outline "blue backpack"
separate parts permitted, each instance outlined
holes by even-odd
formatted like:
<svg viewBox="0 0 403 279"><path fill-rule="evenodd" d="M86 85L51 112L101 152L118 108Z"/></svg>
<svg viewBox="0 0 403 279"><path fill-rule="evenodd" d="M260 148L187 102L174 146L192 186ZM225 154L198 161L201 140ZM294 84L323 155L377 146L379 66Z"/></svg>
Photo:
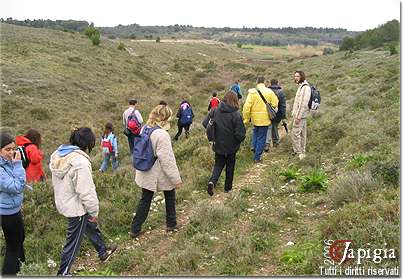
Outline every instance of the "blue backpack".
<svg viewBox="0 0 403 279"><path fill-rule="evenodd" d="M133 164L134 168L140 171L146 171L150 170L153 166L157 158L154 154L152 143L150 137L153 131L161 128L158 126L152 128L148 126L145 126L139 136L135 137L134 143L133 154Z"/></svg>
<svg viewBox="0 0 403 279"><path fill-rule="evenodd" d="M190 106L189 106L184 110L182 111L181 115L180 122L182 126L186 126L191 124L193 119L193 115L192 110Z"/></svg>

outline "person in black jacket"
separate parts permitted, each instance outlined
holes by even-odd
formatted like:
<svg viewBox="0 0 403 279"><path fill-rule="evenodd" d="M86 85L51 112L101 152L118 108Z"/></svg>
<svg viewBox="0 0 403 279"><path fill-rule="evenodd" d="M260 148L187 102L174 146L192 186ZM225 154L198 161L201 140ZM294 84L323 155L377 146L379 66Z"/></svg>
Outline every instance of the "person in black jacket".
<svg viewBox="0 0 403 279"><path fill-rule="evenodd" d="M278 127L281 120L286 118L286 99L285 94L277 79L272 79L270 82L271 85L268 88L272 89L275 93L279 100L278 109L278 113L277 111L276 116L272 121L271 129L269 129L267 135L266 139L265 152L268 152L271 140L273 141L273 146L277 147L279 144L280 140L278 131Z"/></svg>
<svg viewBox="0 0 403 279"><path fill-rule="evenodd" d="M207 190L209 195L213 196L213 189L216 185L225 165L226 168L226 174L224 191L227 193L232 190L232 186L235 167L236 153L239 150L241 142L244 141L246 133L241 114L239 112L239 102L237 96L234 92L228 92L217 108L212 109L204 120L202 124L206 128L210 119L213 118L215 123L215 142L213 146L213 150L215 153L215 163L211 177L209 181Z"/></svg>

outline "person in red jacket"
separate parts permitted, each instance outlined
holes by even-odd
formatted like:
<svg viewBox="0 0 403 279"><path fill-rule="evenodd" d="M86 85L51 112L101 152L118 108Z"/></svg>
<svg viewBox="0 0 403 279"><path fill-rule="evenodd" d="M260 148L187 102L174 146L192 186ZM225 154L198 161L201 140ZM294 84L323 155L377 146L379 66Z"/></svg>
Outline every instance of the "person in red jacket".
<svg viewBox="0 0 403 279"><path fill-rule="evenodd" d="M45 180L45 175L42 166L42 161L44 157L44 153L40 150L41 140L41 135L37 130L31 129L23 136L16 136L16 142L18 146L25 146L26 153L29 163L26 169L26 178L27 182L41 182Z"/></svg>
<svg viewBox="0 0 403 279"><path fill-rule="evenodd" d="M214 108L217 107L218 107L218 106L220 102L219 98L217 97L217 93L213 93L212 97L209 103L208 110L209 111Z"/></svg>

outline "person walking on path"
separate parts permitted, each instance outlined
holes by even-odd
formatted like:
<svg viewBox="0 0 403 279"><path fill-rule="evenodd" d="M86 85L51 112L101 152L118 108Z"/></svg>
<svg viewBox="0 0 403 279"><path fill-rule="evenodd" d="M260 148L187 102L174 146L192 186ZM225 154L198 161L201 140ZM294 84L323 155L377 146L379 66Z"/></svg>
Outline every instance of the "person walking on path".
<svg viewBox="0 0 403 279"><path fill-rule="evenodd" d="M212 97L209 102L208 111L209 111L214 108L217 107L218 107L219 103L220 103L220 99L217 97L217 93L213 93L212 96Z"/></svg>
<svg viewBox="0 0 403 279"><path fill-rule="evenodd" d="M236 154L245 138L246 132L239 109L239 102L237 96L230 90L224 97L223 101L219 104L218 108L212 109L204 120L203 125L206 129L210 119L214 119L215 125L215 141L213 146L213 150L215 153L215 163L212 174L209 180L207 190L209 195L213 196L213 191L224 167L226 167L225 183L224 190L227 193L232 190L236 158Z"/></svg>
<svg viewBox="0 0 403 279"><path fill-rule="evenodd" d="M311 89L303 71L295 71L294 76L294 81L298 86L298 87L294 101L292 113L293 120L292 137L292 142L294 154L298 155L299 159L301 160L305 158L307 130L307 121L306 119L309 113L309 102L311 95Z"/></svg>
<svg viewBox="0 0 403 279"><path fill-rule="evenodd" d="M268 129L268 131L266 141L265 152L269 151L270 144L271 140L273 144L273 147L277 147L279 145L280 139L278 129L279 124L282 120L286 118L286 97L284 92L277 79L273 79L270 81L270 85L268 88L272 90L276 95L279 101L278 106L278 110L276 114L276 117L270 122L272 122L271 129Z"/></svg>
<svg viewBox="0 0 403 279"><path fill-rule="evenodd" d="M271 120L269 118L268 113L264 99L269 103L270 103L273 108L277 108L278 104L278 99L274 92L270 89L265 86L264 81L264 77L259 77L257 80L257 84L256 88L252 88L248 90L248 94L245 103L243 107L243 120L246 125L251 119L252 124L254 127L253 129L252 142L254 154L254 162L258 163L262 161L261 157L265 146L267 133L268 129L271 124Z"/></svg>
<svg viewBox="0 0 403 279"><path fill-rule="evenodd" d="M231 91L237 94L238 99L241 99L243 97L242 90L240 84L240 80L236 80L234 84L231 86L230 91Z"/></svg>
<svg viewBox="0 0 403 279"><path fill-rule="evenodd" d="M151 111L147 123L143 128L143 133L144 129L152 129L150 137L153 152L156 159L150 170L144 171L136 170L135 179L136 184L142 189L142 195L137 207L136 213L132 221L131 228L131 236L134 238L139 236L142 232L141 228L148 215L152 199L155 192L159 191L163 191L165 197L166 217L166 232L172 232L177 229L176 211L175 207L176 199L176 189L180 188L182 183L172 146L170 136L166 130L169 124L169 120L173 114L171 109L167 106L163 105L158 105Z"/></svg>
<svg viewBox="0 0 403 279"><path fill-rule="evenodd" d="M174 138L177 141L182 133L183 129L185 129L185 134L187 139L188 138L190 127L193 121L194 115L192 108L189 102L185 100L183 100L180 105L178 110L176 116L178 119L178 131Z"/></svg>
<svg viewBox="0 0 403 279"><path fill-rule="evenodd" d="M23 136L16 136L16 144L24 149L25 149L25 153L27 157L28 164L25 169L26 173L26 179L28 183L33 182L43 182L45 179L45 174L43 170L42 163L44 156L43 152L40 148L42 140L41 135L37 130L31 129Z"/></svg>
<svg viewBox="0 0 403 279"><path fill-rule="evenodd" d="M0 220L5 242L5 252L3 265L1 274L6 276L15 275L20 271L21 263L25 262L25 254L23 245L25 237L25 233L23 219L21 211L23 200L23 194L26 184L26 174L22 164L20 152L16 151L13 137L9 133L1 132L0 137Z"/></svg>
<svg viewBox="0 0 403 279"><path fill-rule="evenodd" d="M99 203L94 182L92 176L92 169L89 154L95 145L95 136L91 129L86 127L82 127L73 131L70 137L69 144L63 144L51 155L50 164L49 166L52 174L52 182L54 193L56 207L59 213L66 217L68 221L66 241L62 250L60 267L57 274L65 276L70 274L70 270L76 256L79 252L84 233L88 238L98 253L98 256L101 261L106 261L115 251L118 246L114 245L107 247L97 224L97 220L99 211Z"/></svg>
<svg viewBox="0 0 403 279"><path fill-rule="evenodd" d="M129 101L129 106L123 113L123 122L124 134L127 136L129 145L130 154L132 154L133 153L134 139L136 135L128 129L129 118L130 118L134 117L137 122L141 125L143 123L143 119L141 114L137 108L137 104L138 104L137 100L133 99Z"/></svg>
<svg viewBox="0 0 403 279"><path fill-rule="evenodd" d="M107 170L109 163L110 159L112 159L112 170L115 172L119 165L118 159L117 161L118 153L118 144L116 135L113 132L113 127L112 123L106 123L104 133L101 139L101 146L103 158L103 161L99 170L100 172L104 172Z"/></svg>

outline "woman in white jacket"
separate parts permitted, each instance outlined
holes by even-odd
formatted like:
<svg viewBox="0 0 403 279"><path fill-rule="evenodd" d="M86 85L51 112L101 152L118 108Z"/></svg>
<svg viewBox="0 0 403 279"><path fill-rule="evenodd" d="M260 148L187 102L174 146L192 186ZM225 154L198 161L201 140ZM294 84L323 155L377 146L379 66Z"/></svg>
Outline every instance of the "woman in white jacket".
<svg viewBox="0 0 403 279"><path fill-rule="evenodd" d="M150 128L158 127L158 129L154 130L150 137L155 157L158 157L151 169L147 171L142 171L136 170L135 182L142 188L142 196L139 202L135 216L133 219L131 229L131 237L138 237L141 233L141 227L148 215L154 192L159 191L164 191L166 210L166 231L173 231L177 228L175 202L175 190L180 188L182 182L176 162L173 150L170 136L166 130L169 128L169 121L172 116L172 110L167 106L163 105L159 105L151 111L146 125Z"/></svg>
<svg viewBox="0 0 403 279"><path fill-rule="evenodd" d="M86 234L97 251L101 261L106 261L116 249L116 245L107 248L97 225L97 218L99 210L99 203L94 183L92 177L92 169L89 156L86 152L90 153L95 144L95 136L91 129L83 127L73 131L70 137L70 144L66 145L62 145L51 155L50 164L50 169L52 173L52 183L54 190L56 209L68 219L67 235L61 257L61 265L57 275L68 275L74 260L79 251L83 235Z"/></svg>

